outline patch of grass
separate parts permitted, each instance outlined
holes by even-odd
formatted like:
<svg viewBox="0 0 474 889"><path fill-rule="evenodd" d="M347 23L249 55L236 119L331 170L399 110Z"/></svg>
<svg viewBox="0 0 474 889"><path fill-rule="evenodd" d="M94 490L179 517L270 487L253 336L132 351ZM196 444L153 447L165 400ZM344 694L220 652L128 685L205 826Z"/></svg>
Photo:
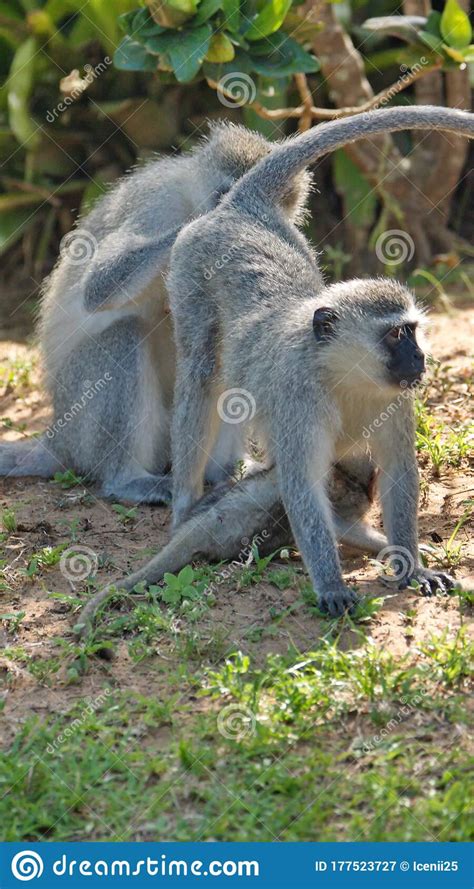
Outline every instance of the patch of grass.
<svg viewBox="0 0 474 889"><path fill-rule="evenodd" d="M442 567L454 569L460 565L464 543L456 541L459 533L464 526L470 519L472 515L472 505L470 504L465 510L456 524L450 536L446 542L442 542L436 546L432 544L426 545L424 548L432 558L435 564Z"/></svg>
<svg viewBox="0 0 474 889"><path fill-rule="evenodd" d="M60 719L30 720L18 733L9 751L0 756L0 815L5 840L156 840L166 833L176 840L338 840L467 841L472 838L472 822L468 814L470 757L464 733L454 729L469 720L461 693L471 652L465 633L433 640L416 659L397 659L367 642L349 652L328 641L304 656L293 650L286 655L271 655L263 667L254 667L249 657L236 652L219 667L207 668L192 676L189 670L169 671L165 664L159 665L160 695L114 691L107 680L95 699L80 700Z"/></svg>
<svg viewBox="0 0 474 889"><path fill-rule="evenodd" d="M16 531L17 525L15 511L12 509L7 508L2 511L1 522L2 520L2 526L6 532L11 533Z"/></svg>
<svg viewBox="0 0 474 889"><path fill-rule="evenodd" d="M138 507L132 507L128 508L120 504L113 504L112 509L118 514L119 518L122 523L127 524L132 523L137 518L138 512Z"/></svg>
<svg viewBox="0 0 474 889"><path fill-rule="evenodd" d="M7 391L11 390L18 394L23 394L32 387L32 380L31 378L35 363L34 359L22 357L9 360L7 365L0 365L0 387Z"/></svg>
<svg viewBox="0 0 474 889"><path fill-rule="evenodd" d="M442 468L449 466L459 466L471 451L474 433L474 424L470 423L455 430L447 430L445 426L434 418L423 403L419 401L416 404L417 425L416 430L416 445L418 452L425 454L429 459L436 477L440 475Z"/></svg>
<svg viewBox="0 0 474 889"><path fill-rule="evenodd" d="M82 485L86 482L86 477L78 476L71 470L67 470L63 472L59 472L55 473L54 478L54 482L60 485L62 489L68 489Z"/></svg>
<svg viewBox="0 0 474 889"><path fill-rule="evenodd" d="M421 647L421 651L429 659L430 668L444 685L448 686L461 684L464 680L472 678L474 674L474 641L468 636L466 627L461 627L457 632L454 639L449 637L447 631L440 635L434 636Z"/></svg>
<svg viewBox="0 0 474 889"><path fill-rule="evenodd" d="M11 635L15 635L24 618L26 613L24 611L20 611L20 612L0 614L0 622L5 622L8 631Z"/></svg>
<svg viewBox="0 0 474 889"><path fill-rule="evenodd" d="M266 576L266 580L270 583L274 585L280 590L284 590L289 588L294 585L297 578L297 574L294 568L290 567L285 567L283 568L275 568L267 572Z"/></svg>
<svg viewBox="0 0 474 889"><path fill-rule="evenodd" d="M63 543L54 547L48 546L44 547L30 558L25 572L27 576L34 577L46 568L50 568L56 566L60 561L63 551L68 548L69 543Z"/></svg>

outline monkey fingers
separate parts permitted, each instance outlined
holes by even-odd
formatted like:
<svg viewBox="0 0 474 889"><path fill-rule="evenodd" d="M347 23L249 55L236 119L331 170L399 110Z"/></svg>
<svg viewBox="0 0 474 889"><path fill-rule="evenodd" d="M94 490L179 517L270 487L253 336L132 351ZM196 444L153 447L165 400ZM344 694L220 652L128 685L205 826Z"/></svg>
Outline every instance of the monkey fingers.
<svg viewBox="0 0 474 889"><path fill-rule="evenodd" d="M437 594L447 594L460 586L456 580L445 572L435 571L420 568L400 583L399 589L406 589L414 580L419 586L421 595L428 597Z"/></svg>
<svg viewBox="0 0 474 889"><path fill-rule="evenodd" d="M339 590L328 590L318 595L318 607L323 613L327 613L331 617L338 617L343 616L346 612L350 614L354 611L359 599L355 590L343 585Z"/></svg>

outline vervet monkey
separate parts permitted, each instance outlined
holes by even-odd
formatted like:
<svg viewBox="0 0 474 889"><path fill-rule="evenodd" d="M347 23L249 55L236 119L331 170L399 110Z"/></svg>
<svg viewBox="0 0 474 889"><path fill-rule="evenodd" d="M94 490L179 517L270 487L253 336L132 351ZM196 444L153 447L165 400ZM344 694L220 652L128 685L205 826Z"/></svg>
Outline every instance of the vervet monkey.
<svg viewBox="0 0 474 889"><path fill-rule="evenodd" d="M55 418L42 437L0 445L0 475L49 477L66 468L98 482L103 495L135 502L169 502L170 418L175 372L175 354L171 319L168 313L164 276L174 238L182 225L213 207L238 178L274 148L260 135L241 126L221 122L211 128L210 137L195 150L179 157L155 160L122 178L63 241L60 260L47 282L42 303L39 332L47 388L52 397ZM240 428L223 424L222 434L208 465L207 479L214 482L226 476L244 454ZM283 201L283 212L295 222L300 220L310 185L310 177L304 171Z"/></svg>
<svg viewBox="0 0 474 889"><path fill-rule="evenodd" d="M75 630L83 635L89 631L98 609L117 590L132 591L138 583L156 583L162 580L165 573L175 573L195 559L203 558L212 562L237 558L248 552L253 538L258 535L258 550L261 555L266 555L291 542L292 536L279 491L275 468L242 479L229 488L227 484L218 485L195 505L191 516L179 528L165 547L143 567L126 578L108 585L91 598L76 620ZM375 472L370 460L365 457L350 463L345 467L337 465L331 470L328 483L328 494L333 511L337 540L355 548L378 555L387 544L386 537L361 520L374 499Z"/></svg>
<svg viewBox="0 0 474 889"><path fill-rule="evenodd" d="M177 370L172 427L173 496L174 528L178 527L203 492L204 467L215 443L225 391L239 389L254 401L253 423L276 468L278 487L297 544L308 569L321 608L336 616L355 604L355 593L343 583L326 483L332 464L355 452L366 453L367 445L380 473L379 486L387 541L405 561L401 585L417 581L423 591L452 588L454 580L443 572L424 569L419 561L417 524L418 478L414 440L415 429L412 398L399 396L422 378L425 358L416 337L423 320L410 291L392 279L357 280L326 286L305 238L277 207L296 175L325 152L374 133L404 129L441 129L474 136L474 123L469 113L428 106L389 109L334 121L288 141L246 174L208 215L189 225L179 234L172 251L168 287L175 328ZM363 437L364 428L375 429L368 443ZM372 423L382 413L388 418L379 425ZM228 259L217 267L216 257L225 255ZM389 407L397 399L396 410Z"/></svg>

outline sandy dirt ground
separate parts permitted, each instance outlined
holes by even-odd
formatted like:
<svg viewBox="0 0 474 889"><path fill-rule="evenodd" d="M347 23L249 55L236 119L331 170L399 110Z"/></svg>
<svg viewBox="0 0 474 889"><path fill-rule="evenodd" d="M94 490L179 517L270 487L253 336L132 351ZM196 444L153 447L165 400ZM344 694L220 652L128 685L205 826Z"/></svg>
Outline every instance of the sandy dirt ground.
<svg viewBox="0 0 474 889"><path fill-rule="evenodd" d="M99 559L96 580L99 586L134 570L169 539L169 510L159 507L139 507L134 520L125 522L110 504L96 497L93 490L80 487L65 489L51 481L15 478L0 481L0 510L13 509L17 527L3 539L3 581L0 587L0 613L26 613L13 633L10 625L0 623L1 646L18 646L35 658L46 659L57 653L57 637L73 641L71 629L75 617L68 605L49 595L55 593L83 595L85 585L74 587L62 574L58 565L42 568L31 578L24 573L33 555L44 547L73 542L89 547ZM302 651L311 649L327 631L327 623L316 616L296 588L281 590L265 581L239 589L230 580L219 586L216 605L205 616L201 629L203 658L207 658L206 638L213 638L218 627L230 651L240 648L263 662L269 652L285 652L291 643ZM119 642L112 662L95 659L77 685L68 684L63 668L56 673L54 683L36 678L17 661L0 653L0 692L6 701L2 719L4 742L11 739L20 723L28 716L67 711L76 697L98 694L105 676L121 687L160 695L160 677L175 654L162 640L152 662L131 663L125 642ZM431 633L455 633L461 623L469 624L471 611L461 608L457 596L422 599L412 591L399 592L381 585L376 568L368 559L343 550L343 567L347 580L356 584L361 594L385 595L384 605L372 620L369 630L375 644L399 656L425 641ZM466 307L432 315L431 346L442 368L429 390L428 406L433 416L455 430L469 413L469 392L473 377L471 353L474 340L474 308ZM50 419L50 407L40 388L39 368L34 348L8 339L0 345L0 366L21 368L13 377L4 374L0 413L4 421L3 441L42 430ZM465 458L458 467L443 466L437 478L425 453L420 453L422 492L419 536L424 544L447 542L474 492L473 468ZM473 561L472 526L466 521L455 540L463 549L455 574L473 587ZM342 645L358 646L358 635L351 626L342 629ZM266 631L276 610L284 616ZM22 378L22 368L32 362L32 371ZM301 562L294 562L303 582L305 577ZM372 519L381 522L376 511Z"/></svg>

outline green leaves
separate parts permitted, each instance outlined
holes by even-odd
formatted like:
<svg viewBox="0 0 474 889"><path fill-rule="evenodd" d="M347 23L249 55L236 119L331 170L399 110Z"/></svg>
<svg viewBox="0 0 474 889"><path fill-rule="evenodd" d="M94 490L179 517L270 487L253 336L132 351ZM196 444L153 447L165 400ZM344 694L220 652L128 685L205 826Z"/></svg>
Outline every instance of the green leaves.
<svg viewBox="0 0 474 889"><path fill-rule="evenodd" d="M259 74L268 77L282 77L296 73L313 73L318 71L320 67L318 60L303 49L297 41L281 32L252 45L250 56L252 60L252 69Z"/></svg>
<svg viewBox="0 0 474 889"><path fill-rule="evenodd" d="M424 46L428 47L450 67L455 63L461 65L474 59L474 47L471 43L472 37L472 30L468 15L464 11L456 0L446 0L445 6L442 13L433 10L427 18L416 16L388 16L366 20L363 27L381 36L394 35L411 44L414 50L418 49L422 52Z"/></svg>
<svg viewBox="0 0 474 889"><path fill-rule="evenodd" d="M197 74L208 51L212 35L212 28L208 23L197 28L163 36L163 40L166 44L165 52L169 59L178 82L185 82L193 79Z"/></svg>
<svg viewBox="0 0 474 889"><path fill-rule="evenodd" d="M460 6L456 0L447 0L446 4L440 19L440 32L446 43L451 47L462 50L469 46L472 38L472 30L468 16Z"/></svg>
<svg viewBox="0 0 474 889"><path fill-rule="evenodd" d="M164 573L164 581L165 585L161 591L161 597L164 602L171 605L179 605L184 599L193 600L197 600L201 598L202 592L205 584L200 583L196 584L197 577L193 567L189 565L181 569L177 576L169 573Z"/></svg>
<svg viewBox="0 0 474 889"><path fill-rule="evenodd" d="M251 41L258 40L275 32L280 28L291 6L292 0L267 0L260 12L254 18L251 24L244 32L246 39Z"/></svg>
<svg viewBox="0 0 474 889"><path fill-rule="evenodd" d="M221 33L212 36L210 46L206 58L207 61L216 63L227 62L233 60L235 56L235 49L230 39L225 34Z"/></svg>
<svg viewBox="0 0 474 889"><path fill-rule="evenodd" d="M298 72L311 73L319 70L319 62L295 40L281 30L293 0L265 0L253 6L256 12L252 15L247 2L243 16L240 0L168 0L160 8L134 10L120 17L120 26L126 34L114 56L115 66L124 70L171 71L179 82L189 82L199 74L217 79L230 71L259 74L271 78L282 78ZM169 15L169 11L178 13L178 18Z"/></svg>
<svg viewBox="0 0 474 889"><path fill-rule="evenodd" d="M141 43L126 35L115 52L113 59L115 65L118 69L132 71L154 71L157 67L157 59L147 51L146 47Z"/></svg>
<svg viewBox="0 0 474 889"><path fill-rule="evenodd" d="M11 129L20 143L29 143L30 150L38 144L40 137L38 132L39 128L30 114L29 104L30 96L33 88L38 50L38 39L32 36L27 38L19 47L14 56L10 71L8 85L8 97L9 121Z"/></svg>

